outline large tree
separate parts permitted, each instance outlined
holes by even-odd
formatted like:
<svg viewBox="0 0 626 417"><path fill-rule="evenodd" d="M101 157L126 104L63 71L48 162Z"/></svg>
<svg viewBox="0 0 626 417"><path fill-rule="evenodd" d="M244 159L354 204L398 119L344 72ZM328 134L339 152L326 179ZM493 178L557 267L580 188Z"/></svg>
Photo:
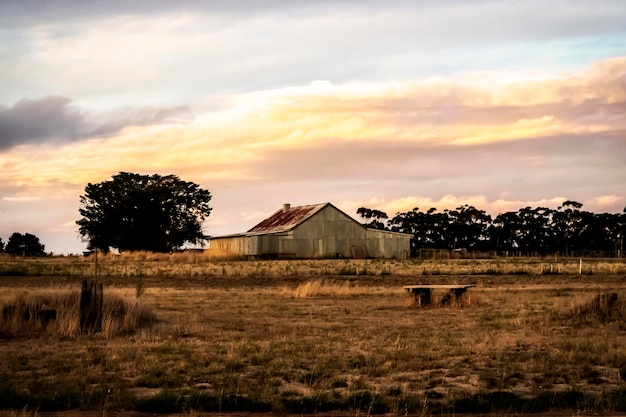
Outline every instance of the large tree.
<svg viewBox="0 0 626 417"><path fill-rule="evenodd" d="M99 249L106 252L112 247L121 251L142 250L157 252L167 252L180 248L186 243L201 244L209 238L202 231L202 222L210 215L211 209L209 205L211 194L194 183L181 180L175 175L144 175L121 172L111 180L93 184L89 183L85 189L85 194L80 196L80 212L82 219L78 220L79 232L87 240L90 249Z"/></svg>
<svg viewBox="0 0 626 417"><path fill-rule="evenodd" d="M15 231L9 238L4 249L6 253L21 256L45 256L45 246L41 244L39 238L32 234L28 233L22 234Z"/></svg>

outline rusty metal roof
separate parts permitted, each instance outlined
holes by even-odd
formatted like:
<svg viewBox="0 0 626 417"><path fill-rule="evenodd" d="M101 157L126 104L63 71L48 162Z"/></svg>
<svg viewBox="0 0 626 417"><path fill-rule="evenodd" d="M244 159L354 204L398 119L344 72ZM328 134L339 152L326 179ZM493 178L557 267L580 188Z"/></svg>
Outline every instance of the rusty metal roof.
<svg viewBox="0 0 626 417"><path fill-rule="evenodd" d="M250 229L247 233L277 233L291 230L319 211L330 203L322 203L324 204L309 205L294 207L284 208L277 211L269 217Z"/></svg>

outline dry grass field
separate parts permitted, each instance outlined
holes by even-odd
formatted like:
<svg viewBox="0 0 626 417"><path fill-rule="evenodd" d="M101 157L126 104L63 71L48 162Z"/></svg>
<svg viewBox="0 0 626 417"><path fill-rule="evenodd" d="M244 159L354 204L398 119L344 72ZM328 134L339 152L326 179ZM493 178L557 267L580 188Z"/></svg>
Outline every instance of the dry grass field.
<svg viewBox="0 0 626 417"><path fill-rule="evenodd" d="M626 412L626 263L584 260L582 275L579 260L462 260L439 262L409 261L235 261L197 256L175 259L142 254L135 257L100 257L98 279L105 286L105 316L102 334L82 335L77 331L79 290L83 278L94 279L94 259L74 258L23 260L0 258L0 409L52 411L73 409L107 411L124 410L151 412L215 412L254 411L301 414L340 411L353 415L383 413L425 415L433 414L543 412L556 409L577 412L615 413ZM415 284L474 284L461 305L417 308L401 286ZM30 306L58 311L56 318L45 323L14 313ZM445 294L434 293L435 301Z"/></svg>

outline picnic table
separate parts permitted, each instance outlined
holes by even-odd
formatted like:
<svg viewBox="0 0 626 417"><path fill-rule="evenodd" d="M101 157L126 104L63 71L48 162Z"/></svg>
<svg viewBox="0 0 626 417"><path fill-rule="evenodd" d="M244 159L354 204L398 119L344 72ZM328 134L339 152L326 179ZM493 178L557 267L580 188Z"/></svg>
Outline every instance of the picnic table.
<svg viewBox="0 0 626 417"><path fill-rule="evenodd" d="M442 303L445 304L454 296L455 300L463 296L469 288L475 287L475 284L463 285L436 285L420 284L416 285L408 285L404 287L420 306L431 305L431 291L433 290L440 289L449 290L449 294L443 298Z"/></svg>

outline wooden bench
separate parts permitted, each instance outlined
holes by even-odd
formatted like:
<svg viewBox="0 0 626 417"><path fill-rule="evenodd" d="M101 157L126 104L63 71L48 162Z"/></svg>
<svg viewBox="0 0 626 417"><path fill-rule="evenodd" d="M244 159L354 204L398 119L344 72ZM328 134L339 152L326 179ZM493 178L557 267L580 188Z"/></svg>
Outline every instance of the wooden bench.
<svg viewBox="0 0 626 417"><path fill-rule="evenodd" d="M418 285L409 285L404 287L407 291L415 300L420 306L431 305L431 294L432 290L442 289L449 290L449 294L441 301L445 305L454 295L455 301L464 295L469 288L476 287L472 284L466 285L434 285L420 284Z"/></svg>

